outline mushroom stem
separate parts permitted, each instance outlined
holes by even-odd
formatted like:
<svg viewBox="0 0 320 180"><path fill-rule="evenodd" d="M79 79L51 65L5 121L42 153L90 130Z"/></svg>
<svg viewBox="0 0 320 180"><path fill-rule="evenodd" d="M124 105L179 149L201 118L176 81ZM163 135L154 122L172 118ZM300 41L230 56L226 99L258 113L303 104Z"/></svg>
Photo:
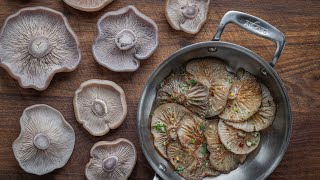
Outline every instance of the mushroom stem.
<svg viewBox="0 0 320 180"><path fill-rule="evenodd" d="M116 156L110 156L103 160L102 165L104 171L108 172L112 172L116 167L118 163L118 157Z"/></svg>
<svg viewBox="0 0 320 180"><path fill-rule="evenodd" d="M40 150L45 150L49 147L50 143L50 139L49 138L46 134L42 133L38 133L38 135L37 133L33 139L33 143L36 147L37 148Z"/></svg>
<svg viewBox="0 0 320 180"><path fill-rule="evenodd" d="M106 114L108 113L108 109L106 103L103 101L99 99L95 99L93 102L92 107L91 107L94 114L98 116L98 117L102 117Z"/></svg>
<svg viewBox="0 0 320 180"><path fill-rule="evenodd" d="M116 45L117 45L119 49L123 50L127 50L133 47L136 43L137 39L136 34L132 31L128 29L124 29L117 34L115 38Z"/></svg>
<svg viewBox="0 0 320 180"><path fill-rule="evenodd" d="M46 37L42 36L38 36L34 38L29 42L28 49L29 53L33 56L37 58L41 58L48 54L52 50L51 45L49 41Z"/></svg>
<svg viewBox="0 0 320 180"><path fill-rule="evenodd" d="M192 4L187 4L187 5L181 8L182 9L182 13L185 18L192 19L196 17L199 11L199 9L197 8L198 7Z"/></svg>

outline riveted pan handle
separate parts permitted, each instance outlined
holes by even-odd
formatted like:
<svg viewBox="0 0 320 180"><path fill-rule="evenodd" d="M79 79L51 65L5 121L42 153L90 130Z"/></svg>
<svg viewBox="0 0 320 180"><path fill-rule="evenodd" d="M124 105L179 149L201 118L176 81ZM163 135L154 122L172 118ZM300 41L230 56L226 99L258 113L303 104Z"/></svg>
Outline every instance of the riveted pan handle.
<svg viewBox="0 0 320 180"><path fill-rule="evenodd" d="M254 16L244 13L236 11L230 11L225 14L221 20L217 31L213 39L213 41L219 41L226 25L230 23L233 23L239 26L245 30L249 32L259 36L273 41L276 43L277 47L276 51L270 64L273 68L274 67L278 60L284 48L285 44L285 37L283 33L281 32L276 28L270 24L263 20Z"/></svg>

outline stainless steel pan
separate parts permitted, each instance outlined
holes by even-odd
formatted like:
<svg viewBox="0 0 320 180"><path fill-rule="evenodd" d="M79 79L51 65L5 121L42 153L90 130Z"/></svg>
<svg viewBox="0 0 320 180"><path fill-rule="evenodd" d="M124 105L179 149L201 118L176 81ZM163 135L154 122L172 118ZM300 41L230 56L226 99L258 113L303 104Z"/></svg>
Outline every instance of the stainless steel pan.
<svg viewBox="0 0 320 180"><path fill-rule="evenodd" d="M141 147L145 156L152 167L162 179L182 179L174 170L170 165L156 150L153 144L153 138L150 129L150 114L153 109L157 89L164 78L174 71L182 67L187 62L195 58L210 57L217 57L224 61L230 71L235 71L240 68L243 68L256 76L264 84L269 88L277 104L277 110L275 119L273 125L266 131L262 131L262 139L258 148L254 152L250 154L244 164L235 170L228 174L220 175L216 179L230 180L251 179L264 179L269 176L280 162L287 148L289 142L291 131L291 111L288 96L285 88L279 76L273 68L277 62L285 43L285 37L280 31L265 21L251 15L235 11L230 11L224 15L219 25L217 32L212 41L199 43L188 46L176 52L156 68L150 77L142 93L139 105L137 119L137 128ZM234 23L247 31L273 41L278 46L271 62L269 63L253 52L241 46L227 42L219 41L225 27L229 23Z"/></svg>

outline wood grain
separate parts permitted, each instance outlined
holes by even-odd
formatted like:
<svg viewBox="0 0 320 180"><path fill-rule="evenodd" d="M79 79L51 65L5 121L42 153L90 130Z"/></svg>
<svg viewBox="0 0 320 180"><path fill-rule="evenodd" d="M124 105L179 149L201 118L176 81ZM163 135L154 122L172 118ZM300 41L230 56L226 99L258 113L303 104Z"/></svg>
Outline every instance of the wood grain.
<svg viewBox="0 0 320 180"><path fill-rule="evenodd" d="M229 10L236 10L246 12L257 16L269 22L277 27L286 35L287 44L284 52L276 68L287 88L291 100L293 120L293 132L288 150L284 158L278 167L269 178L274 179L320 179L320 138L319 134L320 122L320 10L320 1L316 0L275 0L244 0L240 1L228 0L212 0L209 13L209 19L199 33L195 36L173 30L166 21L164 13L164 0L116 0L101 11L94 13L84 13L69 7L60 0L0 0L0 28L7 16L24 7L37 6L46 6L62 12L66 15L72 27L80 39L83 57L80 65L74 72L57 74L46 91L40 92L33 90L20 88L17 82L11 78L5 70L0 69L0 179L36 179L41 178L27 173L20 168L13 155L11 145L18 135L20 130L18 122L22 112L28 106L39 103L45 103L59 110L74 129L76 134L76 143L74 152L65 167L42 177L42 179L85 179L84 172L85 165L89 159L89 151L93 144L101 140L112 140L122 137L131 140L138 149L138 161L130 179L152 179L154 173L140 149L136 131L136 116L137 106L140 94L148 77L155 68L171 54L177 50L192 43L207 41L211 39L222 16ZM153 19L158 24L160 31L160 46L153 56L142 62L140 69L133 73L118 73L112 72L98 65L93 59L91 47L96 31L96 23L98 18L108 11L116 10L130 4L136 6L139 10ZM73 110L72 101L74 92L81 83L92 78L111 80L119 84L127 93L128 115L122 126L102 137L93 137L80 125L76 122ZM221 39L244 46L256 52L266 59L271 59L276 46L271 42L247 33L230 24Z"/></svg>

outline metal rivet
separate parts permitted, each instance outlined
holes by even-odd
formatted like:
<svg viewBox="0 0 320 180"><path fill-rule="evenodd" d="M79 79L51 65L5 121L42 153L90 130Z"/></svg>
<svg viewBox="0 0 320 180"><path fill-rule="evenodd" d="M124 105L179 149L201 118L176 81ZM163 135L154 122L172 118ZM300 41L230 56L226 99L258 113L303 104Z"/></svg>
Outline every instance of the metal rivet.
<svg viewBox="0 0 320 180"><path fill-rule="evenodd" d="M212 47L208 48L208 51L211 52L216 52L217 50L217 48L215 47Z"/></svg>
<svg viewBox="0 0 320 180"><path fill-rule="evenodd" d="M165 172L166 170L166 166L164 164L160 163L159 162L159 166L158 166L161 171Z"/></svg>
<svg viewBox="0 0 320 180"><path fill-rule="evenodd" d="M263 68L260 70L261 74L263 74L265 76L269 75L268 74L265 68Z"/></svg>

